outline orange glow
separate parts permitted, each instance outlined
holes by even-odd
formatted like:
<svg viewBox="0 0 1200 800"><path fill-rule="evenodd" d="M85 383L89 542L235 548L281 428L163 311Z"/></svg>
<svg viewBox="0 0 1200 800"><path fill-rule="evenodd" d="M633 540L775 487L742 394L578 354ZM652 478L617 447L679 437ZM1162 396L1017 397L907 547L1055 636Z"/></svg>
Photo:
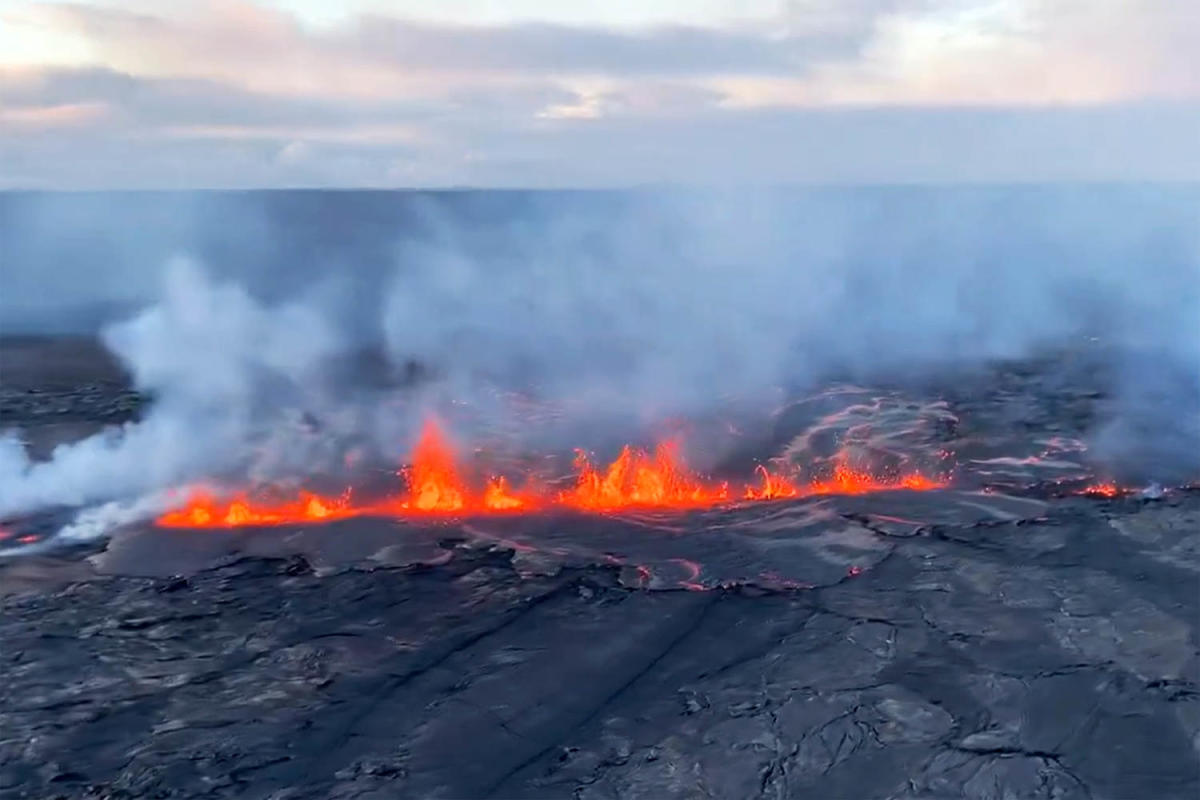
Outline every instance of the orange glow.
<svg viewBox="0 0 1200 800"><path fill-rule="evenodd" d="M762 482L760 487L748 486L742 496L747 500L772 500L799 497L800 493L799 489L783 477L773 474L760 464L755 471L761 478Z"/></svg>
<svg viewBox="0 0 1200 800"><path fill-rule="evenodd" d="M946 481L935 480L916 472L905 473L893 479L877 477L868 472L854 469L843 461L838 461L830 478L799 485L769 471L761 465L755 469L761 480L761 485L747 487L743 495L746 500L771 500L826 495L855 495L883 491L901 490L926 491L947 487Z"/></svg>
<svg viewBox="0 0 1200 800"><path fill-rule="evenodd" d="M337 498L322 497L308 492L300 492L297 500L280 503L251 501L244 493L220 502L207 493L199 492L193 494L183 508L163 514L157 521L160 526L196 528L260 526L315 521L327 521L354 515L358 512L350 503L349 492Z"/></svg>
<svg viewBox="0 0 1200 800"><path fill-rule="evenodd" d="M483 507L491 511L508 511L531 510L538 505L535 498L513 493L509 488L506 479L502 477L497 477L489 481L485 489L483 497Z"/></svg>
<svg viewBox="0 0 1200 800"><path fill-rule="evenodd" d="M891 490L904 489L920 491L942 488L947 484L926 477L918 473L906 473L894 479L884 479L878 478L865 471L856 470L839 461L835 466L833 475L829 480L814 482L805 488L805 494L825 495L830 494L852 495Z"/></svg>
<svg viewBox="0 0 1200 800"><path fill-rule="evenodd" d="M334 498L301 491L295 499L281 502L253 498L245 491L220 500L209 493L194 492L183 507L163 514L156 522L163 527L226 528L318 522L367 515L414 516L436 515L449 516L529 512L549 507L567 508L588 512L608 512L631 508L693 509L717 506L736 501L767 501L835 494L858 494L889 490L923 491L945 487L946 483L911 471L895 478L880 478L839 461L828 479L799 484L760 465L756 470L756 482L731 490L729 483L708 480L685 465L675 441L662 442L651 452L627 445L607 467L595 466L583 451L576 451L574 486L558 493L530 489L514 490L504 476L491 477L480 492L462 475L453 445L433 420L425 422L412 454L411 465L400 473L407 484L405 493L376 503L354 504L349 490Z"/></svg>
<svg viewBox="0 0 1200 800"><path fill-rule="evenodd" d="M412 464L407 473L410 496L400 504L401 508L425 512L453 512L462 511L466 505L467 488L460 478L455 463L455 454L436 423L431 419L426 421L413 452Z"/></svg>
<svg viewBox="0 0 1200 800"><path fill-rule="evenodd" d="M1109 482L1092 485L1085 487L1081 493L1088 496L1107 498L1114 498L1124 494L1124 491L1114 483Z"/></svg>
<svg viewBox="0 0 1200 800"><path fill-rule="evenodd" d="M578 478L574 489L559 494L561 504L574 508L597 511L633 507L648 507L687 508L719 504L729 499L728 484L705 486L699 476L689 470L679 458L677 445L673 442L664 442L657 447L653 455L639 449L624 447L616 459L602 473L592 466L585 453L577 451L575 462Z"/></svg>
<svg viewBox="0 0 1200 800"><path fill-rule="evenodd" d="M456 454L451 444L436 422L430 419L424 423L421 434L413 451L411 467L404 472L408 485L408 494L397 502L385 505L384 510L389 505L401 513L446 514L477 513L531 510L538 505L536 498L512 491L504 477L495 477L489 480L482 494L476 495L458 471Z"/></svg>

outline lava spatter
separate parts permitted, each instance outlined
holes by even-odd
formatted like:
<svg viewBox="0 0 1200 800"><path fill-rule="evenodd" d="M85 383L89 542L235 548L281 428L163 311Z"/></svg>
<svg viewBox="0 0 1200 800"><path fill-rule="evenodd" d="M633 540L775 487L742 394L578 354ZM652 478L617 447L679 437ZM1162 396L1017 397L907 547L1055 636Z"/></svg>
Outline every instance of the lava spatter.
<svg viewBox="0 0 1200 800"><path fill-rule="evenodd" d="M325 522L357 515L358 509L351 503L350 492L337 497L325 497L309 492L300 492L297 499L281 502L253 499L246 492L221 500L206 492L194 492L184 507L166 513L158 518L157 524L166 527L207 528L262 526L304 522Z"/></svg>
<svg viewBox="0 0 1200 800"><path fill-rule="evenodd" d="M676 443L669 441L658 445L653 454L628 446L624 447L616 459L603 470L596 469L583 451L577 451L575 463L578 475L575 487L559 495L559 503L582 510L601 511L633 507L692 508L719 504L729 499L728 483L706 484L700 476L687 468L680 457Z"/></svg>
<svg viewBox="0 0 1200 800"><path fill-rule="evenodd" d="M156 522L163 527L224 528L318 522L368 515L403 516L459 516L524 513L555 507L593 513L605 513L629 509L689 510L739 502L771 501L831 494L855 494L891 490L923 491L945 487L946 482L913 472L885 479L838 461L829 477L800 484L762 466L756 469L756 480L734 489L729 482L709 479L688 467L675 440L661 443L651 451L626 445L612 462L599 467L582 451L576 452L574 482L568 489L551 492L545 489L515 488L505 476L492 476L480 488L465 476L453 444L436 422L429 419L423 426L408 467L399 473L406 488L399 495L374 502L355 502L349 490L333 498L306 491L284 502L259 498L246 490L220 500L211 493L195 492L182 507L163 514ZM540 486L535 476L529 476L520 484L525 487Z"/></svg>
<svg viewBox="0 0 1200 800"><path fill-rule="evenodd" d="M1091 497L1110 499L1122 496L1129 493L1129 490L1124 489L1113 482L1103 482L1085 486L1079 493Z"/></svg>

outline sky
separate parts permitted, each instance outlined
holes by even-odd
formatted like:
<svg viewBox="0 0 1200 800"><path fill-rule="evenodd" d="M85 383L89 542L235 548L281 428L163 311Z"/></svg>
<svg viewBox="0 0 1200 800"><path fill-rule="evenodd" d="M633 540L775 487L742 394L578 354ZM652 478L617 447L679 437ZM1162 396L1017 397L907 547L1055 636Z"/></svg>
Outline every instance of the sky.
<svg viewBox="0 0 1200 800"><path fill-rule="evenodd" d="M519 0L91 0L59 3L0 0L0 188L507 187L581 187L659 184L896 183L1200 180L1200 71L1193 66L1200 39L1200 4L1178 0Z"/></svg>

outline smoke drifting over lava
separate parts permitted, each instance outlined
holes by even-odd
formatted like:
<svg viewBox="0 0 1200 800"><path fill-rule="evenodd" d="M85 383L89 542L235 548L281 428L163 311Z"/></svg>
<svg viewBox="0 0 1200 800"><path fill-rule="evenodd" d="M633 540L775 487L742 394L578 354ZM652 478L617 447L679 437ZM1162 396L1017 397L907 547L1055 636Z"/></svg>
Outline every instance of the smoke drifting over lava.
<svg viewBox="0 0 1200 800"><path fill-rule="evenodd" d="M49 461L31 464L14 438L0 439L0 516L51 506L144 498L162 490L206 482L297 487L314 476L351 476L404 464L431 409L454 418L453 430L467 448L499 442L514 453L596 448L603 463L618 456L617 442L646 441L674 419L765 417L781 396L835 379L891 379L1100 338L1117 378L1106 417L1095 424L1095 452L1110 465L1135 464L1129 479L1172 479L1200 472L1195 400L1200 396L1200 194L1181 190L1167 197L1128 187L1110 194L1060 190L895 190L456 196L318 194L173 200L191 224L147 235L134 228L146 200L134 196L114 210L95 207L91 227L106 217L125 286L97 286L96 304L144 305L145 309L103 327L103 339L154 402L143 420L56 450ZM373 343L382 343L380 369L422 380L370 381L352 364ZM88 198L39 199L24 215L68 221ZM684 444L688 461L704 472L721 461L723 446ZM53 261L78 304L86 258ZM14 268L22 274L55 246L22 240ZM65 306L40 308L41 320L62 323ZM21 276L8 309L21 308ZM194 255L202 265L169 257L174 251Z"/></svg>
<svg viewBox="0 0 1200 800"><path fill-rule="evenodd" d="M460 457L435 420L426 419L406 468L399 473L407 487L403 494L367 501L356 498L352 487L333 497L302 490L291 497L272 499L241 494L222 500L200 491L156 520L161 527L224 528L330 521L358 516L470 516L529 513L556 507L594 513L642 509L690 510L741 502L769 501L834 494L857 494L893 490L921 491L945 487L945 482L912 472L882 478L840 462L827 480L798 485L760 465L757 470L759 482L742 486L710 480L692 471L681 458L676 442L662 441L652 453L626 445L607 467L595 467L581 450L574 460L576 472L569 487L557 491L541 483L540 476L524 476L516 489L504 475L493 475L477 486L463 472Z"/></svg>
<svg viewBox="0 0 1200 800"><path fill-rule="evenodd" d="M263 463L254 453L264 447L277 459L281 454L284 419L277 409L313 396L313 375L320 360L338 351L337 337L320 316L296 304L264 309L234 284L212 284L203 273L185 261L175 261L166 269L161 302L127 320L105 328L102 340L129 370L136 385L156 398L147 418L56 449L48 461L28 465L13 438L7 438L0 454L3 489L0 493L0 513L20 512L51 505L73 505L140 495L208 475L262 469ZM294 453L296 462L316 455L310 451ZM285 444L295 450L298 442L290 437Z"/></svg>

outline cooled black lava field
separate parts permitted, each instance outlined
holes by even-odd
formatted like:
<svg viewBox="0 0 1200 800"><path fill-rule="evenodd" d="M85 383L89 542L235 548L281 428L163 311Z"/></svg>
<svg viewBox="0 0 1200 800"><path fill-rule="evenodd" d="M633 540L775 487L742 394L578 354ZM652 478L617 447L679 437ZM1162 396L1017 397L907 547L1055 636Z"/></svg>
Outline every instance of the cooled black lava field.
<svg viewBox="0 0 1200 800"><path fill-rule="evenodd" d="M18 798L694 798L1194 798L1200 790L1200 493L1186 487L1105 497L1080 493L1089 480L1085 451L1071 450L1104 398L1103 379L1078 352L923 383L922 389L863 389L883 417L937 422L918 428L957 454L956 480L947 490L803 499L687 513L592 516L562 514L417 525L371 517L309 527L189 531L130 525L106 542L11 555L0 562L0 796ZM134 414L142 401L71 342L6 342L2 423L21 428L38 449ZM5 523L6 536L35 543L62 524L66 510ZM779 442L804 426L805 400L777 419Z"/></svg>

